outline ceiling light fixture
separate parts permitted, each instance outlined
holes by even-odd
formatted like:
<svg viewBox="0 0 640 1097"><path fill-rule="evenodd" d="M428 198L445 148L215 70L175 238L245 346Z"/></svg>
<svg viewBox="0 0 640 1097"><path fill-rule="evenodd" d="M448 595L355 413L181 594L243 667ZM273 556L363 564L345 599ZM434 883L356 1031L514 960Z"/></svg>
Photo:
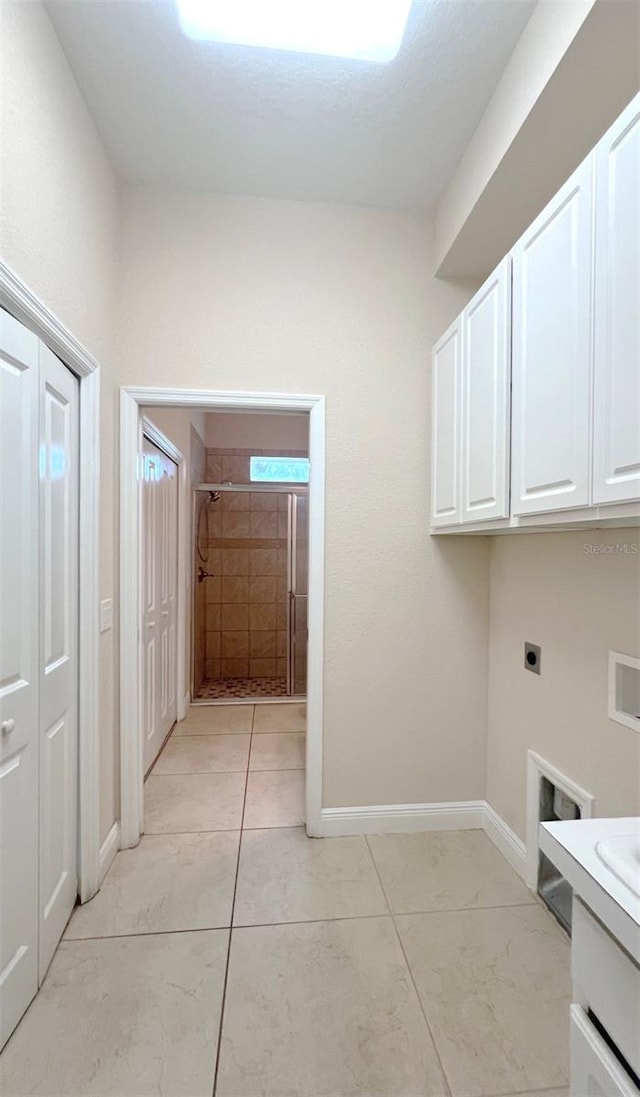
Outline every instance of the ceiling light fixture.
<svg viewBox="0 0 640 1097"><path fill-rule="evenodd" d="M185 34L193 39L310 54L316 54L383 63L394 60L400 48L412 0L176 0L181 26Z"/></svg>

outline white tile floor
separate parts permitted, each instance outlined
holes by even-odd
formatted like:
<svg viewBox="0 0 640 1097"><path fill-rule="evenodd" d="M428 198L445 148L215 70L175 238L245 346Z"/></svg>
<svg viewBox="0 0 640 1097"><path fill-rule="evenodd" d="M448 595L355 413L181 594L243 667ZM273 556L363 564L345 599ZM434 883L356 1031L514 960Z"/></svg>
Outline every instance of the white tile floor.
<svg viewBox="0 0 640 1097"><path fill-rule="evenodd" d="M569 946L562 932L480 831L307 840L303 827L303 705L276 705L195 707L170 738L145 788L146 833L137 849L119 853L97 897L74 914L41 991L0 1057L0 1090L4 1097L213 1097L568 1097Z"/></svg>

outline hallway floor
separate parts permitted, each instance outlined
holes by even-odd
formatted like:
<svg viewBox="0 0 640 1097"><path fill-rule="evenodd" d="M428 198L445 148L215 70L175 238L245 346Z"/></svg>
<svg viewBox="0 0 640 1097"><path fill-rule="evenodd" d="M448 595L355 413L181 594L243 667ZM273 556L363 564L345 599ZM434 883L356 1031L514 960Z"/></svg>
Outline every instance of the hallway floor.
<svg viewBox="0 0 640 1097"><path fill-rule="evenodd" d="M568 1076L569 945L566 937L481 831L307 840L303 827L304 705L236 706L194 707L170 737L145 787L145 834L137 850L119 852L98 896L73 916L41 991L0 1057L0 1090L4 1097L148 1097L486 1097L490 1095L566 1097Z"/></svg>

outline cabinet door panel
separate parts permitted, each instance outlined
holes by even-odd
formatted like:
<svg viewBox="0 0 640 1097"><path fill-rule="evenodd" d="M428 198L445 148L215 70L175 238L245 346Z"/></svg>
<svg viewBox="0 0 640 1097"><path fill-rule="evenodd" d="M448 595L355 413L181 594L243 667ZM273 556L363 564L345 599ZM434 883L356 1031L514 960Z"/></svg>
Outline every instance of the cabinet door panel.
<svg viewBox="0 0 640 1097"><path fill-rule="evenodd" d="M462 397L463 421L462 466L462 498L461 519L462 523L506 517L509 511L508 485L509 457L511 291L510 279L510 259L506 258L476 295L463 313L463 344Z"/></svg>
<svg viewBox="0 0 640 1097"><path fill-rule="evenodd" d="M432 367L433 372L432 443L432 526L456 524L460 521L459 484L461 343L462 343L461 318L458 318L434 348Z"/></svg>
<svg viewBox="0 0 640 1097"><path fill-rule="evenodd" d="M640 499L640 96L637 96L598 146L596 168L595 345L594 378L594 447L593 500L594 504Z"/></svg>
<svg viewBox="0 0 640 1097"><path fill-rule="evenodd" d="M592 347L593 184L593 157L588 158L524 235L513 251L512 441L511 499L514 516L589 505L591 431L590 426Z"/></svg>

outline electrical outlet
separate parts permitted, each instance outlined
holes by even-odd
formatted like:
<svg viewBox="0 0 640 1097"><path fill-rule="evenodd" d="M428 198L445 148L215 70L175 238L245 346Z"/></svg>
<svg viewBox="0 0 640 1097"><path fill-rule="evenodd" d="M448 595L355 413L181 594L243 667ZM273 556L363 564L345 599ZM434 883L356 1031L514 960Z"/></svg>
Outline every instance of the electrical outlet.
<svg viewBox="0 0 640 1097"><path fill-rule="evenodd" d="M534 673L540 676L541 670L541 647L525 641L524 650L524 665L525 669Z"/></svg>

